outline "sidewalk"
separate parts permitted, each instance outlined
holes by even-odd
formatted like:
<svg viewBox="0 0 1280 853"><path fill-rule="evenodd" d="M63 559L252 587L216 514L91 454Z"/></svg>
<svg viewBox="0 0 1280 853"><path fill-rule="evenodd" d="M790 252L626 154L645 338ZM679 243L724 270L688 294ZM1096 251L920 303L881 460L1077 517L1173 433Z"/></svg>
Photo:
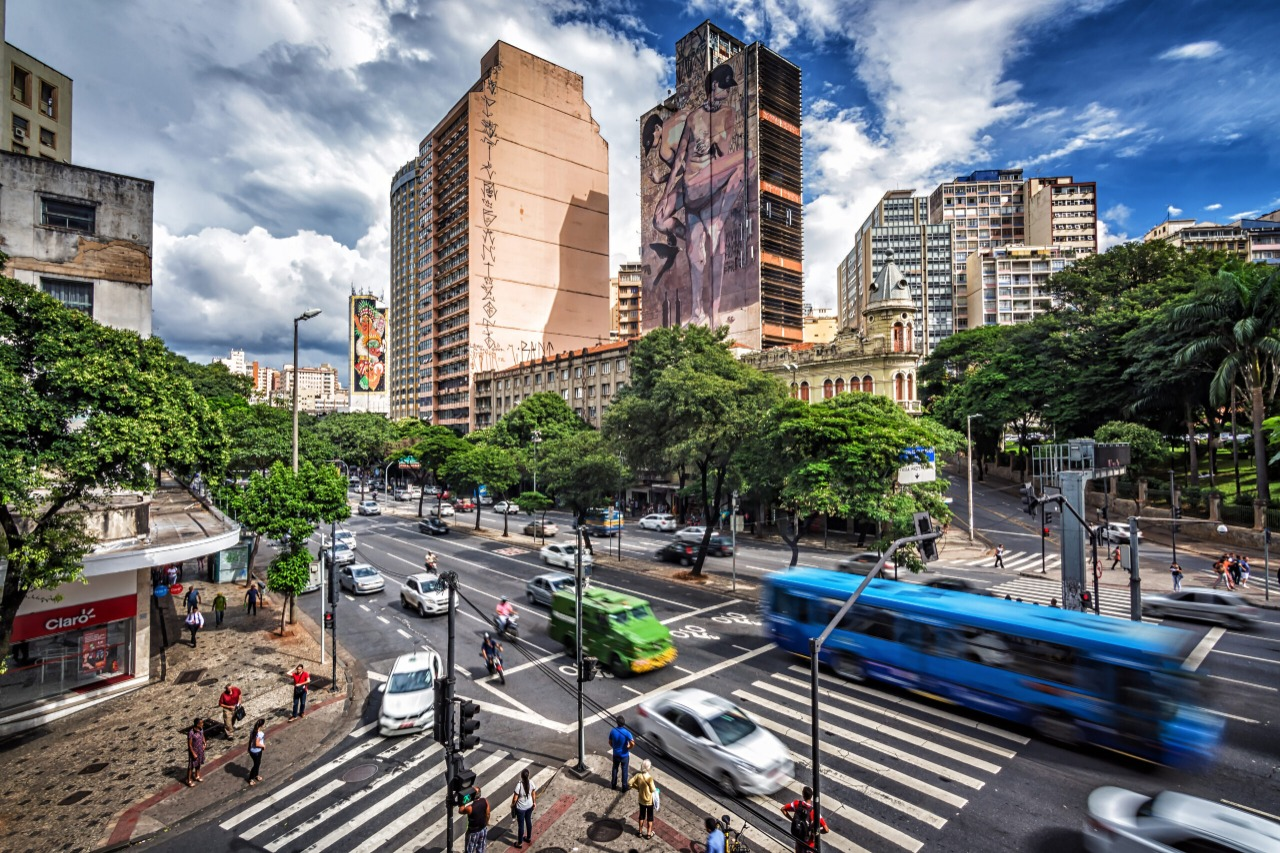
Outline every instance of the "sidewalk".
<svg viewBox="0 0 1280 853"><path fill-rule="evenodd" d="M363 702L340 655L337 692L330 692L331 662L321 667L319 645L303 627L304 613L286 637L278 636L280 596L271 596L271 605L250 618L243 607L244 587L239 584L212 584L197 580L206 622L193 650L183 624L186 608L170 597L160 600L169 640L164 668L160 661L160 624L153 625L152 684L0 744L5 783L0 795L0 834L8 851L85 851L127 843L243 797L258 797L348 733ZM202 785L186 787L187 732L196 716L204 718L207 743ZM247 736L257 718L266 718L267 745L262 764L263 783L252 789L247 784ZM218 698L228 682L241 688L247 716L231 741L225 738ZM306 717L289 724L293 688L288 673L300 662L313 675ZM223 625L215 628L211 602L219 589L227 596L228 606ZM300 599L309 605L315 595Z"/></svg>

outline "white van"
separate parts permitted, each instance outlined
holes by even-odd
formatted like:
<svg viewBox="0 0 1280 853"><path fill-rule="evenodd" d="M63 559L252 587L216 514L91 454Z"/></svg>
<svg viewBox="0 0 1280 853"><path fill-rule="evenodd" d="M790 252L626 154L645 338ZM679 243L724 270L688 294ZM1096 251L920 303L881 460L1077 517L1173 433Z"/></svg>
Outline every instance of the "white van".
<svg viewBox="0 0 1280 853"><path fill-rule="evenodd" d="M428 650L403 655L396 659L385 686L378 721L380 734L384 736L419 733L433 726L435 686L437 679L443 678L443 667L440 656L434 651Z"/></svg>

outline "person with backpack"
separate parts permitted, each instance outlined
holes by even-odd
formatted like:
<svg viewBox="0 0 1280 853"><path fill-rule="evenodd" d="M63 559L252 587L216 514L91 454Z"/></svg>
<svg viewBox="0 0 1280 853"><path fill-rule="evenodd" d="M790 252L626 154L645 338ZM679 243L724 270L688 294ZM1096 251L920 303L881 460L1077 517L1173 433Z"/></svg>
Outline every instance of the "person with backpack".
<svg viewBox="0 0 1280 853"><path fill-rule="evenodd" d="M480 786L476 785L473 789L474 796L470 803L460 806L458 810L460 815L466 814L468 818L465 840L465 853L484 853L487 840L487 830L490 814L490 807L487 799L482 796Z"/></svg>
<svg viewBox="0 0 1280 853"><path fill-rule="evenodd" d="M651 774L651 763L650 759L643 759L641 766L641 771L631 777L628 787L636 790L638 794L638 835L642 838L652 839L655 807L656 782Z"/></svg>
<svg viewBox="0 0 1280 853"><path fill-rule="evenodd" d="M802 798L791 802L782 807L782 813L791 823L791 834L795 842L795 853L807 853L815 848L815 840L817 833L828 834L829 828L824 818L819 817L815 827L815 810L812 803L813 791L808 785L802 789Z"/></svg>

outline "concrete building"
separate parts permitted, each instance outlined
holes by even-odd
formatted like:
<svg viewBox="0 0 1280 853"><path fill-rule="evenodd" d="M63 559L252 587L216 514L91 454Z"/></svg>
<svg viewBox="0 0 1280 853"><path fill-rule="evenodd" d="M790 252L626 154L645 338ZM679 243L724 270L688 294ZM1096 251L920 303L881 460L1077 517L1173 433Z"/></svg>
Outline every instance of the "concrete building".
<svg viewBox="0 0 1280 853"><path fill-rule="evenodd" d="M350 325L348 361L349 369L348 380L350 411L389 414L390 402L386 372L388 357L389 322L387 306L375 296L354 294L350 297L348 314Z"/></svg>
<svg viewBox="0 0 1280 853"><path fill-rule="evenodd" d="M416 234L417 162L415 158L406 163L397 171L391 186L391 302L389 314L387 376L390 415L394 419L419 418L418 321L418 294L415 258Z"/></svg>
<svg viewBox="0 0 1280 853"><path fill-rule="evenodd" d="M299 410L314 414L321 414L337 411L347 411L349 404L349 393L340 385L338 369L325 363L318 367L302 367L297 370ZM280 374L275 397L286 405L291 404L295 371L293 364L286 364Z"/></svg>
<svg viewBox="0 0 1280 853"><path fill-rule="evenodd" d="M801 342L803 292L801 82L800 69L757 41L749 46L706 20L676 43L674 94L641 117L641 223L643 282L642 331L682 324L728 325L731 338L752 349Z"/></svg>
<svg viewBox="0 0 1280 853"><path fill-rule="evenodd" d="M474 390L477 429L491 426L532 394L543 392L557 393L585 421L597 429L601 427L603 415L614 398L630 381L630 358L634 340L614 342L560 353L500 370L476 372Z"/></svg>
<svg viewBox="0 0 1280 853"><path fill-rule="evenodd" d="M612 322L611 338L615 340L626 340L641 336L640 325L642 306L641 300L642 282L642 265L638 262L629 262L620 265L617 277L610 280L610 302Z"/></svg>
<svg viewBox="0 0 1280 853"><path fill-rule="evenodd" d="M979 325L1010 325L1028 322L1051 309L1054 304L1047 286L1048 278L1073 263L1077 255L1068 249L1056 246L1006 246L978 249L966 258L967 314L974 329Z"/></svg>
<svg viewBox="0 0 1280 853"><path fill-rule="evenodd" d="M1167 219L1151 229L1143 237L1143 242L1151 242L1155 240L1167 240L1182 229L1196 224L1196 219Z"/></svg>
<svg viewBox="0 0 1280 853"><path fill-rule="evenodd" d="M1064 256L1077 259L1097 253L1098 243L1096 182L1075 181L1071 177L1027 178L1025 192L1027 203L1025 245L1048 246L1060 248Z"/></svg>
<svg viewBox="0 0 1280 853"><path fill-rule="evenodd" d="M86 313L104 325L150 335L152 322L152 252L153 182L80 167L48 159L0 152L0 248L9 256L3 274L25 282Z"/></svg>
<svg viewBox="0 0 1280 853"><path fill-rule="evenodd" d="M252 371L248 362L247 364L244 350L231 349L229 357L225 358L216 357L211 360L211 363L225 365L232 374L250 376Z"/></svg>
<svg viewBox="0 0 1280 853"><path fill-rule="evenodd" d="M1208 222L1197 222L1191 219L1167 220L1149 230L1143 237L1144 242L1163 239L1178 247L1188 251L1196 249L1225 252L1256 263L1280 264L1280 210L1255 219L1239 219L1224 225Z"/></svg>
<svg viewBox="0 0 1280 853"><path fill-rule="evenodd" d="M803 343L831 343L840 329L836 311L830 308L816 308L806 304L803 316Z"/></svg>
<svg viewBox="0 0 1280 853"><path fill-rule="evenodd" d="M10 81L9 96L1 101L0 130L9 141L4 149L16 154L38 157L63 163L70 163L72 155L72 79L0 38L0 66ZM0 36L5 32L5 3L0 0Z"/></svg>
<svg viewBox="0 0 1280 853"><path fill-rule="evenodd" d="M393 327L411 304L414 316L405 318L407 352L415 352L416 366L403 361L393 363L391 395L397 414L405 412L407 396L416 393L417 416L464 431L472 427L472 379L478 371L493 371L607 340L610 332L608 237L608 148L584 98L581 76L500 41L481 59L479 79L420 143L412 183L402 168L392 186L400 211L392 249ZM400 198L412 185L415 196L412 209Z"/></svg>
<svg viewBox="0 0 1280 853"><path fill-rule="evenodd" d="M267 367L255 361L252 364L252 372L253 388L251 401L257 403L268 402L277 391L281 381L281 372L273 368Z"/></svg>

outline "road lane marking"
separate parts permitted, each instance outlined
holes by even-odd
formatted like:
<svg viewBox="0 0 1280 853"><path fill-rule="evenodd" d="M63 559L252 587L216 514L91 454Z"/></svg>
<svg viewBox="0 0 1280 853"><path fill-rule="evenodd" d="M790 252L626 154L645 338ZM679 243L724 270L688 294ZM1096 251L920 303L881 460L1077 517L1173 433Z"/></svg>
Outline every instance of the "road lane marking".
<svg viewBox="0 0 1280 853"><path fill-rule="evenodd" d="M1280 660L1265 658L1220 650L1215 649L1213 653L1241 658L1248 660L1272 664L1280 664Z"/></svg>
<svg viewBox="0 0 1280 853"><path fill-rule="evenodd" d="M627 685L623 684L624 685L620 685L623 689L628 691L639 696L643 695L641 691L638 690Z"/></svg>
<svg viewBox="0 0 1280 853"><path fill-rule="evenodd" d="M446 817L439 819L416 837L398 849L397 853L406 853L417 850L443 830L447 821L457 821L458 817L452 808L446 808ZM507 781L512 778L530 761L517 761L506 766L499 775L484 782L484 790L502 791ZM449 793L446 787L423 803L421 807L425 807L421 815L411 812L415 819L426 816L426 808L432 807ZM367 842L358 849L360 853L366 853L379 848ZM378 845L384 844L386 839L379 839ZM506 754L498 754L505 759Z"/></svg>
<svg viewBox="0 0 1280 853"><path fill-rule="evenodd" d="M354 729L349 733L348 737L360 737L367 733L377 726L377 721L374 721Z"/></svg>
<svg viewBox="0 0 1280 853"><path fill-rule="evenodd" d="M677 665L673 665L672 668L678 670L687 674L693 674L693 671L686 668L682 666ZM736 646L734 648L742 648ZM742 649L743 651L747 651L746 649Z"/></svg>
<svg viewBox="0 0 1280 853"><path fill-rule="evenodd" d="M1234 714L1209 708L1197 706L1193 706L1193 709L1204 713L1211 714L1227 718L1237 722L1249 724L1258 724L1262 721L1240 717Z"/></svg>
<svg viewBox="0 0 1280 853"><path fill-rule="evenodd" d="M1277 688L1225 677L1218 675L1210 674L1209 677L1237 684L1243 685L1270 692L1278 692Z"/></svg>
<svg viewBox="0 0 1280 853"><path fill-rule="evenodd" d="M1280 822L1280 816L1270 813L1246 805L1223 799L1222 798L1221 802L1230 806L1248 811L1259 815L1274 821Z"/></svg>
<svg viewBox="0 0 1280 853"><path fill-rule="evenodd" d="M388 676L374 671L368 671L367 676L370 681L378 683L384 683L388 680Z"/></svg>
<svg viewBox="0 0 1280 853"><path fill-rule="evenodd" d="M948 820L907 801L844 774L830 767L821 767L822 777L879 803L925 823L936 829L942 829ZM790 750L794 764L808 770L812 775L812 766L810 757Z"/></svg>
<svg viewBox="0 0 1280 853"><path fill-rule="evenodd" d="M413 641L413 636L406 631L402 629L398 628L396 632L405 639Z"/></svg>
<svg viewBox="0 0 1280 853"><path fill-rule="evenodd" d="M1214 627L1204 636L1184 662L1184 667L1189 671L1196 671L1221 637L1225 634L1225 629L1221 627Z"/></svg>
<svg viewBox="0 0 1280 853"><path fill-rule="evenodd" d="M513 667L509 667L505 669L506 674L510 675L529 668L535 667L560 658L565 655L561 652L552 652L544 656Z"/></svg>
<svg viewBox="0 0 1280 853"><path fill-rule="evenodd" d="M379 615L379 616L375 617L381 622L385 624L390 624L390 620L385 617Z"/></svg>
<svg viewBox="0 0 1280 853"><path fill-rule="evenodd" d="M370 607L365 604L362 603L358 605L360 609L366 612L370 612Z"/></svg>
<svg viewBox="0 0 1280 853"><path fill-rule="evenodd" d="M676 622L727 607L735 604L742 603L740 599L734 599L729 601L705 607L662 620L662 624L666 625L670 625Z"/></svg>

